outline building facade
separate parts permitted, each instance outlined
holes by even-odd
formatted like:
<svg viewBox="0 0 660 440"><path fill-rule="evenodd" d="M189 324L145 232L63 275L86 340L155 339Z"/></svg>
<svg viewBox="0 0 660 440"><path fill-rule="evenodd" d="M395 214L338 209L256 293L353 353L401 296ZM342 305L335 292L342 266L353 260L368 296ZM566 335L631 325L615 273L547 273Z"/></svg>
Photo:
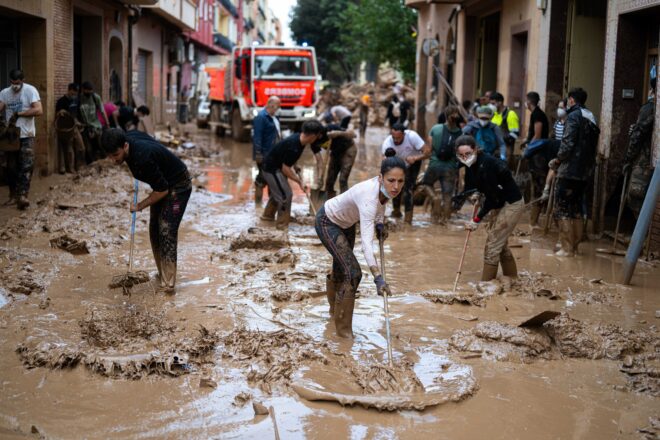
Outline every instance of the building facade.
<svg viewBox="0 0 660 440"><path fill-rule="evenodd" d="M652 65L657 65L660 15L660 0L489 0L439 1L407 0L407 5L418 10L417 85L418 118L416 122L418 131L427 132L449 100L446 91L436 75L436 67L451 86L458 100L473 100L490 90L502 93L509 108L517 113L522 124L521 133L526 134L529 114L525 107L525 96L528 91L537 91L541 97L541 105L553 122L557 104L573 87L582 86L588 93L587 107L597 116L601 130L590 204L593 231L603 231L606 217L611 217L621 186L622 162L628 143L628 128L635 120L639 109L646 100L649 89L649 72ZM656 121L653 145L656 162L660 155L659 114L656 95ZM438 49L428 56L424 49L430 39L438 41ZM655 221L653 238L659 240L653 245L660 249L660 225ZM655 208L660 219L660 208Z"/></svg>

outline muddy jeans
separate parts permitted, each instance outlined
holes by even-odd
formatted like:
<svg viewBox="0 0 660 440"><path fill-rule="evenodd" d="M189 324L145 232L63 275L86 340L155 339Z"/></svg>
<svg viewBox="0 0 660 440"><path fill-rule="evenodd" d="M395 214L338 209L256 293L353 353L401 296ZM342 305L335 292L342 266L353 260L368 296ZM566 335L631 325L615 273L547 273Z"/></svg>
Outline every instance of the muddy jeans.
<svg viewBox="0 0 660 440"><path fill-rule="evenodd" d="M413 164L408 166L405 172L405 183L402 191L398 196L393 199L393 206L395 210L400 210L401 200L403 198L405 212L413 211L413 191L415 187L418 175L421 168L422 161L418 161Z"/></svg>
<svg viewBox="0 0 660 440"><path fill-rule="evenodd" d="M514 230L524 211L524 201L522 199L511 204L507 203L501 209L490 212L491 219L486 224L487 237L484 252L484 262L488 264L495 265L499 263L501 258L512 257L512 253L508 247L508 239Z"/></svg>
<svg viewBox="0 0 660 440"><path fill-rule="evenodd" d="M268 172L264 170L262 175L268 186L269 190L269 197L272 197L277 204L279 214L289 212L290 214L293 193L286 176L279 170L273 173Z"/></svg>
<svg viewBox="0 0 660 440"><path fill-rule="evenodd" d="M176 280L178 230L192 191L191 179L187 172L185 177L170 189L168 195L150 207L150 213L149 234L153 253L160 277L162 287L173 288Z"/></svg>
<svg viewBox="0 0 660 440"><path fill-rule="evenodd" d="M85 165L85 146L78 128L74 128L72 131L63 133L58 133L57 137L58 141L59 171L62 172L64 171L72 173L78 170L80 167Z"/></svg>
<svg viewBox="0 0 660 440"><path fill-rule="evenodd" d="M348 190L348 181L357 153L357 146L353 145L347 149L344 153L339 156L331 153L329 160L328 171L326 182L326 191L330 194L334 194L334 188L337 177L339 175L340 194Z"/></svg>
<svg viewBox="0 0 660 440"><path fill-rule="evenodd" d="M84 140L86 160L88 164L105 157L105 154L102 149L100 144L101 130L93 127L88 126L83 129L82 134L83 142Z"/></svg>
<svg viewBox="0 0 660 440"><path fill-rule="evenodd" d="M627 204L633 212L636 218L639 216L654 169L646 167L635 166L632 170L628 192L628 197Z"/></svg>
<svg viewBox="0 0 660 440"><path fill-rule="evenodd" d="M341 301L345 295L350 295L354 297L362 277L362 272L359 264L353 252L356 235L356 226L354 225L347 229L343 229L336 225L326 216L324 206L318 212L316 217L315 228L320 240L333 257L332 279L337 283L346 284L350 285L351 292L344 289L338 289L336 296L337 301Z"/></svg>
<svg viewBox="0 0 660 440"><path fill-rule="evenodd" d="M35 137L20 138L20 149L16 151L7 152L7 160L8 182L11 195L18 197L28 195L30 187L30 183L34 167L34 147Z"/></svg>
<svg viewBox="0 0 660 440"><path fill-rule="evenodd" d="M555 206L554 215L557 220L565 219L581 219L583 216L583 203L587 182L580 180L564 178L557 178L555 190Z"/></svg>

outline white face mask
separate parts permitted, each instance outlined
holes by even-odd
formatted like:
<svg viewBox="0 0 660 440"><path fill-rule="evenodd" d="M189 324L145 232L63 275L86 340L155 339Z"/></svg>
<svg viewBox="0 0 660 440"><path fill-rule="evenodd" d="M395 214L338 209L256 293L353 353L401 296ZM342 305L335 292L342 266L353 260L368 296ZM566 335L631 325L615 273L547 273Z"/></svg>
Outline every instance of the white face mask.
<svg viewBox="0 0 660 440"><path fill-rule="evenodd" d="M476 159L476 154L473 153L473 154L464 159L460 157L457 157L458 160L462 163L468 167L469 167L475 163Z"/></svg>
<svg viewBox="0 0 660 440"><path fill-rule="evenodd" d="M381 185L380 190L383 195L389 200L393 199L393 195L392 197L389 192L386 189L383 183L381 183Z"/></svg>
<svg viewBox="0 0 660 440"><path fill-rule="evenodd" d="M479 123L481 127L486 127L490 121L486 120L481 120L480 118Z"/></svg>
<svg viewBox="0 0 660 440"><path fill-rule="evenodd" d="M558 108L557 111L557 117L560 118L564 118L566 115L566 110L562 108Z"/></svg>

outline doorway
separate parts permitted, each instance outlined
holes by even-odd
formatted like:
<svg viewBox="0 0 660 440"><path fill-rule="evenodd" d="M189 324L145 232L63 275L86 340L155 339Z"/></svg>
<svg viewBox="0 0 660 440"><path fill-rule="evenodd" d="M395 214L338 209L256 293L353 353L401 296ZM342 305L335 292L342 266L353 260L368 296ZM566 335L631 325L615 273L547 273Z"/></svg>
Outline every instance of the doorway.
<svg viewBox="0 0 660 440"><path fill-rule="evenodd" d="M103 64L102 53L102 17L91 15L85 15L76 11L74 13L74 39L73 43L74 51L74 82L80 84L85 81L91 82L97 93L102 94L103 76L102 68Z"/></svg>
<svg viewBox="0 0 660 440"><path fill-rule="evenodd" d="M499 49L500 13L498 12L479 19L479 34L477 52L476 77L477 78L476 89L477 95L481 96L488 90L495 91L497 84L497 76Z"/></svg>
<svg viewBox="0 0 660 440"><path fill-rule="evenodd" d="M9 71L19 68L20 50L19 38L18 19L7 17L0 17L0 89L9 85Z"/></svg>
<svg viewBox="0 0 660 440"><path fill-rule="evenodd" d="M518 114L519 120L524 121L524 104L527 91L526 88L528 64L528 31L517 33L512 35L511 44L510 70L509 81L509 91L507 101L513 110Z"/></svg>
<svg viewBox="0 0 660 440"><path fill-rule="evenodd" d="M123 64L123 46L121 40L117 37L110 37L109 48L109 78L110 82L109 89L109 95L110 101L114 102L122 100L122 88L124 67Z"/></svg>

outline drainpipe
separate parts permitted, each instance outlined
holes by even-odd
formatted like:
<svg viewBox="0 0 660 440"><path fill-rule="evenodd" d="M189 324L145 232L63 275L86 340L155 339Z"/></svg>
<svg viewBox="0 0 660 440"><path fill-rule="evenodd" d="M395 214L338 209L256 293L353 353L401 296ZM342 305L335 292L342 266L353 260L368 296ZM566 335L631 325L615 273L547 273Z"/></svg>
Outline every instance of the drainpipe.
<svg viewBox="0 0 660 440"><path fill-rule="evenodd" d="M628 250L623 263L621 279L622 284L629 285L634 272L636 264L645 242L645 237L648 231L653 216L660 190L660 163L657 163L639 215L630 243Z"/></svg>
<svg viewBox="0 0 660 440"><path fill-rule="evenodd" d="M129 6L128 29L128 46L127 69L128 73L127 78L127 105L130 105L131 100L132 96L133 87L133 83L132 79L133 75L133 27L137 22L140 16L141 11L139 7Z"/></svg>

